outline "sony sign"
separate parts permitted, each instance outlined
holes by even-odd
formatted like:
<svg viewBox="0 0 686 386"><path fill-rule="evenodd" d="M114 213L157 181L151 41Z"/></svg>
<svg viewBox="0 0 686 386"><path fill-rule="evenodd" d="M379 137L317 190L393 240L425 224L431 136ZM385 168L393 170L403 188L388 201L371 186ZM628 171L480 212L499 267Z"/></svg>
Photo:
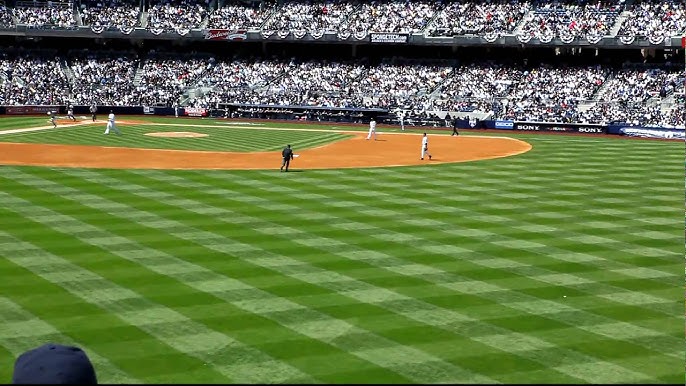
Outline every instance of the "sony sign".
<svg viewBox="0 0 686 386"><path fill-rule="evenodd" d="M604 132L602 128L592 127L579 127L578 130L579 133L584 133L599 134L603 134Z"/></svg>
<svg viewBox="0 0 686 386"><path fill-rule="evenodd" d="M517 125L516 129L520 130L535 131L539 131L540 129L540 127L535 125L519 124L521 125Z"/></svg>

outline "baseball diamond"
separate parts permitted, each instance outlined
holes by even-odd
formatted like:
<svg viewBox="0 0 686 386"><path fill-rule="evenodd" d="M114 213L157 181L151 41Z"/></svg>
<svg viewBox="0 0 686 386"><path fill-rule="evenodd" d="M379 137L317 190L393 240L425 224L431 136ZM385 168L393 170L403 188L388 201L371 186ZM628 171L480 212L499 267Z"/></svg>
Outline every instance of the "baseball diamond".
<svg viewBox="0 0 686 386"><path fill-rule="evenodd" d="M675 383L683 378L683 217L683 143L627 139L618 137L463 131L456 137L445 131L377 127L377 141L365 141L367 126L296 125L276 121L250 127L220 120L130 117L117 119L122 136L103 136L98 124L80 122L44 128L39 118L0 118L0 307L0 379L9 380L16 355L46 342L76 345L88 353L101 383L369 383ZM290 165L296 173L279 173L280 151L288 140L299 155ZM423 131L429 136L434 160L419 161L417 155ZM192 132L208 135L196 138L147 136L152 132Z"/></svg>

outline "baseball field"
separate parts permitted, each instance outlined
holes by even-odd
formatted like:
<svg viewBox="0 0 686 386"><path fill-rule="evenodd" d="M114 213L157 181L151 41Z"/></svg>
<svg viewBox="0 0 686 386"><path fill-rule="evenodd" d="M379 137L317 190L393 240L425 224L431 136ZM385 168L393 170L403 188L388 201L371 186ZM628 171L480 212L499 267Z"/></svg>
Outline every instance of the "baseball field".
<svg viewBox="0 0 686 386"><path fill-rule="evenodd" d="M121 117L122 136L103 135L104 123L60 123L52 130L44 117L0 118L0 212L0 382L10 382L15 356L46 342L80 345L94 362L100 383L681 383L684 379L684 143L619 138L471 132L453 138L442 132L430 131L433 160L419 161L421 134L379 127L379 141L365 141L365 127L192 119ZM279 173L280 149L288 143L296 150L290 173Z"/></svg>

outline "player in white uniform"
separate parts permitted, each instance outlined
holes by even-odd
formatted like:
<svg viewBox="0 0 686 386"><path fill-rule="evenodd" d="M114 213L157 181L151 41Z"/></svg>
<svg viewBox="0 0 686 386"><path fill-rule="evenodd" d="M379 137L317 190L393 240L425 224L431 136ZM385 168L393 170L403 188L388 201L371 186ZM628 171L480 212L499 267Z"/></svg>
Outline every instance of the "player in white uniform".
<svg viewBox="0 0 686 386"><path fill-rule="evenodd" d="M405 112L404 110L400 110L398 114L400 124L402 132L403 131L405 130L404 120L405 116Z"/></svg>
<svg viewBox="0 0 686 386"><path fill-rule="evenodd" d="M376 139L376 130L375 132L376 126L376 122L374 118L372 118L369 125L369 131L368 135L366 139L368 140L373 137L375 141Z"/></svg>
<svg viewBox="0 0 686 386"><path fill-rule="evenodd" d="M109 116L108 114L108 119L106 128L105 135L109 135L110 130L116 131L117 135L121 135L121 133L116 126L115 121L115 116L111 110Z"/></svg>
<svg viewBox="0 0 686 386"><path fill-rule="evenodd" d="M70 104L68 107L67 116L74 121L76 120L74 116L73 111L74 110L73 105Z"/></svg>
<svg viewBox="0 0 686 386"><path fill-rule="evenodd" d="M424 159L425 155L428 155L430 161L432 159L432 155L429 153L428 148L428 138L426 133L424 133L422 140L421 159L422 160Z"/></svg>

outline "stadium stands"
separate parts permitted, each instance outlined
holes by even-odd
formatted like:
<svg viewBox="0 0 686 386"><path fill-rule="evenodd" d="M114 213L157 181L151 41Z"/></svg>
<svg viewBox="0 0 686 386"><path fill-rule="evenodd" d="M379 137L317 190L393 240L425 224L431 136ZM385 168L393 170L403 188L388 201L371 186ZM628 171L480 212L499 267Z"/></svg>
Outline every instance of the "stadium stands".
<svg viewBox="0 0 686 386"><path fill-rule="evenodd" d="M23 24L38 27L55 27L64 28L76 26L76 21L74 15L74 4L71 2L49 1L19 1L16 5L13 11L17 24Z"/></svg>
<svg viewBox="0 0 686 386"><path fill-rule="evenodd" d="M13 18L11 9L7 8L4 2L0 2L0 28L3 27L9 27L15 24Z"/></svg>
<svg viewBox="0 0 686 386"><path fill-rule="evenodd" d="M167 0L169 1L151 2L147 9L148 11L147 28L154 31L172 30L177 31L187 31L193 28L199 28L207 13L209 0L201 1L203 0Z"/></svg>
<svg viewBox="0 0 686 386"><path fill-rule="evenodd" d="M84 52L75 52L74 57L69 64L73 75L72 90L70 103L88 105L95 103L110 105L140 104L139 100L134 99L135 87L133 83L135 74L139 62L132 54L103 54L97 55Z"/></svg>
<svg viewBox="0 0 686 386"><path fill-rule="evenodd" d="M583 66L539 64L528 66L497 61L457 64L451 61L391 59L376 63L358 61L241 57L216 60L212 57L193 55L184 56L156 54L140 59L131 54L70 51L65 58L42 54L3 54L0 76L1 91L0 104L59 104L72 103L88 105L94 102L115 105L171 106L183 100L190 106L212 108L228 103L316 106L350 108L411 109L414 116L430 115L437 111L478 114L500 119L567 122L609 123L615 121L625 121L643 124L684 125L684 73L677 68L643 64L616 69L599 65Z"/></svg>
<svg viewBox="0 0 686 386"><path fill-rule="evenodd" d="M1 79L0 105L48 105L63 104L67 102L65 91L71 89L68 80L61 68L59 60L54 55L34 53L25 53L3 52L0 57L0 67L3 73Z"/></svg>
<svg viewBox="0 0 686 386"><path fill-rule="evenodd" d="M643 37L658 36L662 37L683 34L686 30L686 1L669 0L667 1L641 1L633 3L628 9L629 15L621 26L618 35L625 36L639 36Z"/></svg>
<svg viewBox="0 0 686 386"><path fill-rule="evenodd" d="M135 0L91 0L81 2L80 11L83 25L92 26L102 26L107 28L114 27L140 27L140 11L139 2Z"/></svg>
<svg viewBox="0 0 686 386"><path fill-rule="evenodd" d="M264 3L258 6L251 6L243 4L238 4L228 3L216 10L208 17L208 28L219 28L237 30L258 29L274 11L275 7L274 4Z"/></svg>
<svg viewBox="0 0 686 386"><path fill-rule="evenodd" d="M324 2L305 0L288 1L281 7L276 10L274 15L265 23L262 29L266 31L306 31L310 33L321 33L330 31L337 32L343 28L343 23L356 7L353 3L343 0L328 0Z"/></svg>
<svg viewBox="0 0 686 386"><path fill-rule="evenodd" d="M529 2L497 0L488 2L470 1L449 2L439 13L428 29L431 36L445 36L460 35L468 33L485 33L489 32L502 33L512 33L516 27L531 9Z"/></svg>

